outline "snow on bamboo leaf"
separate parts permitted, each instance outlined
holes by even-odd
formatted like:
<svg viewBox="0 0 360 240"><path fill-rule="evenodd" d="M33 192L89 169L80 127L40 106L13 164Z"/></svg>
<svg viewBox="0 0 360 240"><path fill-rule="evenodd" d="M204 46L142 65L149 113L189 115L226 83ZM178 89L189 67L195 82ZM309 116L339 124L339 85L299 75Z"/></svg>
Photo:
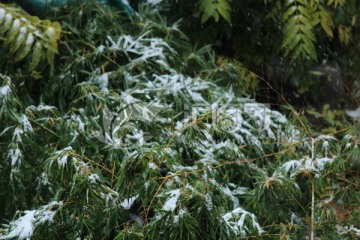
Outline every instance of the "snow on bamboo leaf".
<svg viewBox="0 0 360 240"><path fill-rule="evenodd" d="M53 222L54 217L57 211L63 206L63 202L52 201L48 204L43 206L36 210L27 210L22 213L19 213L20 216L15 220L7 224L7 228L0 229L0 232L5 232L5 234L0 237L0 239L14 239L14 238L22 240L23 239L30 239L38 226L46 222L50 223Z"/></svg>
<svg viewBox="0 0 360 240"><path fill-rule="evenodd" d="M180 189L174 189L176 190L172 190L166 193L170 198L168 198L164 205L162 209L166 211L174 211L176 208L178 199L179 199L181 193Z"/></svg>
<svg viewBox="0 0 360 240"><path fill-rule="evenodd" d="M240 207L237 207L232 211L222 216L222 218L230 229L238 236L246 236L247 232L252 231L250 230L255 230L259 233L257 234L261 234L264 232L257 221L256 216Z"/></svg>

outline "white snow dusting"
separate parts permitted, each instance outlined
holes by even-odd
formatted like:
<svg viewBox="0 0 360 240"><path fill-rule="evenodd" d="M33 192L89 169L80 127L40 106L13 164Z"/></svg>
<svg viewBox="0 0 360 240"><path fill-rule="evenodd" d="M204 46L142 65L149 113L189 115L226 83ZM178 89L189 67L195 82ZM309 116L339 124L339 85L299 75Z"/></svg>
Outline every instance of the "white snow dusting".
<svg viewBox="0 0 360 240"><path fill-rule="evenodd" d="M138 195L136 195L128 199L126 199L122 202L119 204L125 209L131 209L129 208L133 205L134 201L138 198Z"/></svg>
<svg viewBox="0 0 360 240"><path fill-rule="evenodd" d="M257 221L255 215L247 211L240 207L237 207L232 211L222 216L223 219L230 228L236 235L245 236L246 236L246 232L248 232L250 227L251 228L256 229L260 235L264 232ZM245 220L245 218L249 219L252 224L247 223L246 225Z"/></svg>
<svg viewBox="0 0 360 240"><path fill-rule="evenodd" d="M165 203L162 209L166 211L174 211L177 205L177 202L181 192L180 189L176 189L168 192L166 194L170 196L170 197Z"/></svg>
<svg viewBox="0 0 360 240"><path fill-rule="evenodd" d="M24 211L24 215L18 218L17 220L13 221L8 224L8 232L4 235L0 236L0 239L9 239L14 238L22 240L23 239L30 239L37 226L45 222L52 222L54 217L56 213L56 210L52 210L56 207L62 207L64 203L60 202L53 201L37 210L28 210Z"/></svg>

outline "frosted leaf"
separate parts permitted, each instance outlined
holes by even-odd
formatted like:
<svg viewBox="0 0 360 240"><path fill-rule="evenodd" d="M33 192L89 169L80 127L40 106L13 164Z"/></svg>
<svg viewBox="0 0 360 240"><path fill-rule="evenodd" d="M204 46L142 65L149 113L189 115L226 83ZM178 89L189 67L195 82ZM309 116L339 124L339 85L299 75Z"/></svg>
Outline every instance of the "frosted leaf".
<svg viewBox="0 0 360 240"><path fill-rule="evenodd" d="M67 165L68 155L66 155L62 156L60 159L59 157L57 161L60 166L65 167L66 163Z"/></svg>
<svg viewBox="0 0 360 240"><path fill-rule="evenodd" d="M56 155L59 155L67 151L72 151L73 150L71 146L69 146L61 150L55 152Z"/></svg>
<svg viewBox="0 0 360 240"><path fill-rule="evenodd" d="M95 50L95 54L100 54L104 52L105 48L105 46L103 45L98 46Z"/></svg>
<svg viewBox="0 0 360 240"><path fill-rule="evenodd" d="M0 235L0 239L10 239L14 238L22 240L23 239L27 239L31 238L37 226L42 224L45 222L52 222L54 217L56 213L56 210L52 210L63 206L62 202L53 201L37 210L28 210L24 211L24 215L19 217L18 219L9 223L8 226L7 233L1 236Z"/></svg>
<svg viewBox="0 0 360 240"><path fill-rule="evenodd" d="M199 103L199 102L203 103L207 103L200 93L194 92L190 89L187 89L187 91L191 98L195 103Z"/></svg>
<svg viewBox="0 0 360 240"><path fill-rule="evenodd" d="M56 31L54 27L48 27L46 31L46 35L51 39L55 38L56 34Z"/></svg>
<svg viewBox="0 0 360 240"><path fill-rule="evenodd" d="M354 225L347 226L343 226L337 225L336 228L337 230L340 235L351 234L351 236L355 236L360 237L360 229L353 226Z"/></svg>
<svg viewBox="0 0 360 240"><path fill-rule="evenodd" d="M209 179L209 182L213 185L217 187L218 189L224 193L224 195L228 196L229 199L233 202L233 206L236 207L240 206L239 205L239 201L237 197L235 197L235 194L230 190L228 186L221 186L217 181L213 179Z"/></svg>
<svg viewBox="0 0 360 240"><path fill-rule="evenodd" d="M93 173L89 175L88 178L89 182L91 183L95 183L100 181L100 177L96 174L93 174Z"/></svg>
<svg viewBox="0 0 360 240"><path fill-rule="evenodd" d="M35 220L35 215L36 211L34 210L32 211L24 211L25 215L21 217L17 220L16 221L9 224L12 228L11 230L8 234L4 236L0 236L0 239L12 239L10 238L25 239L29 238L32 236L34 229L33 223Z"/></svg>
<svg viewBox="0 0 360 240"><path fill-rule="evenodd" d="M180 219L186 214L186 211L182 209L180 209L179 213L173 217L173 222L174 224L178 224Z"/></svg>
<svg viewBox="0 0 360 240"><path fill-rule="evenodd" d="M74 114L70 116L72 117L71 118L72 122L73 122L77 123L78 127L78 129L80 132L84 132L85 130L85 124L80 117L80 116Z"/></svg>
<svg viewBox="0 0 360 240"><path fill-rule="evenodd" d="M2 27L10 26L8 25L13 21L13 17L11 13L7 13L5 16L5 21Z"/></svg>
<svg viewBox="0 0 360 240"><path fill-rule="evenodd" d="M146 0L146 3L153 5L156 5L162 2L164 0Z"/></svg>
<svg viewBox="0 0 360 240"><path fill-rule="evenodd" d="M335 137L327 135L321 135L317 137L313 140L316 142L322 140L337 140Z"/></svg>
<svg viewBox="0 0 360 240"><path fill-rule="evenodd" d="M27 32L27 28L25 27L21 27L19 31L19 33L16 39L16 43L19 47L20 45L24 40ZM34 38L33 36L31 43L31 45L34 41ZM29 34L29 36L32 36L32 34ZM26 41L27 43L27 40Z"/></svg>
<svg viewBox="0 0 360 240"><path fill-rule="evenodd" d="M158 168L155 164L151 162L150 164L149 162L148 168L150 169L157 170Z"/></svg>
<svg viewBox="0 0 360 240"><path fill-rule="evenodd" d="M181 192L180 193L180 189L175 189L177 190L173 190L166 193L166 195L169 195L170 197L165 203L162 209L166 211L174 211L177 205L177 202Z"/></svg>
<svg viewBox="0 0 360 240"><path fill-rule="evenodd" d="M102 93L107 94L109 93L108 86L108 73L105 73L95 78L95 82L99 84L100 90Z"/></svg>
<svg viewBox="0 0 360 240"><path fill-rule="evenodd" d="M26 115L23 114L21 117L21 123L23 126L24 133L25 132L33 132L33 128L32 128L31 124Z"/></svg>
<svg viewBox="0 0 360 240"><path fill-rule="evenodd" d="M314 163L318 170L321 171L323 170L325 165L329 163L330 164L335 160L332 158L325 157L323 158L317 158L315 159L315 163Z"/></svg>
<svg viewBox="0 0 360 240"><path fill-rule="evenodd" d="M10 127L6 127L5 130L4 128L2 132L0 132L0 137L10 130L10 129L14 128L11 126Z"/></svg>
<svg viewBox="0 0 360 240"><path fill-rule="evenodd" d="M56 108L57 107L41 104L37 106L37 107L33 105L30 106L26 108L26 111L30 110L35 111L46 111L55 110Z"/></svg>
<svg viewBox="0 0 360 240"><path fill-rule="evenodd" d="M211 196L209 193L207 193L204 198L205 198L204 201L205 199L205 204L209 212L211 212L213 208L213 204Z"/></svg>
<svg viewBox="0 0 360 240"><path fill-rule="evenodd" d="M134 196L128 199L126 199L122 202L119 204L125 209L131 209L129 208L133 205L134 201L138 198L138 195L137 195L135 196Z"/></svg>
<svg viewBox="0 0 360 240"><path fill-rule="evenodd" d="M284 163L281 168L284 170L285 170L285 172L293 171L295 169L300 165L301 165L301 162L297 160L291 160L289 161Z"/></svg>
<svg viewBox="0 0 360 240"><path fill-rule="evenodd" d="M124 92L121 93L121 98L125 103L131 105L129 104L135 103L141 101L133 97L128 93Z"/></svg>
<svg viewBox="0 0 360 240"><path fill-rule="evenodd" d="M19 19L15 19L12 24L11 29L10 28L9 32L13 32L20 28L21 23Z"/></svg>
<svg viewBox="0 0 360 240"><path fill-rule="evenodd" d="M355 110L346 110L346 114L350 117L354 119L352 120L356 120L359 121L360 119L360 107Z"/></svg>
<svg viewBox="0 0 360 240"><path fill-rule="evenodd" d="M281 169L290 174L291 177L293 177L300 173L311 171L309 172L314 172L316 177L320 177L323 170L326 164L331 164L334 160L334 158L322 157L324 158L315 158L313 161L310 157L305 157L299 160L291 160L286 162L282 165Z"/></svg>
<svg viewBox="0 0 360 240"><path fill-rule="evenodd" d="M8 156L11 160L11 164L13 168L17 170L19 165L21 164L21 160L22 156L21 150L18 148L14 148L16 149L10 149L8 152Z"/></svg>
<svg viewBox="0 0 360 240"><path fill-rule="evenodd" d="M12 138L13 142L22 142L22 135L24 132L20 127L16 127L13 133L13 137Z"/></svg>
<svg viewBox="0 0 360 240"><path fill-rule="evenodd" d="M240 207L237 207L232 211L222 216L222 218L230 229L238 236L242 236L243 237L247 235L245 234L251 230L249 229L252 229L257 230L258 234L262 234L264 232L257 221L256 216Z"/></svg>
<svg viewBox="0 0 360 240"><path fill-rule="evenodd" d="M6 11L2 8L0 10L0 25L1 25L5 18Z"/></svg>
<svg viewBox="0 0 360 240"><path fill-rule="evenodd" d="M1 87L0 88L0 103L1 101L3 106L5 106L6 103L8 98L10 95L12 91L11 90L10 86L6 86L8 85Z"/></svg>

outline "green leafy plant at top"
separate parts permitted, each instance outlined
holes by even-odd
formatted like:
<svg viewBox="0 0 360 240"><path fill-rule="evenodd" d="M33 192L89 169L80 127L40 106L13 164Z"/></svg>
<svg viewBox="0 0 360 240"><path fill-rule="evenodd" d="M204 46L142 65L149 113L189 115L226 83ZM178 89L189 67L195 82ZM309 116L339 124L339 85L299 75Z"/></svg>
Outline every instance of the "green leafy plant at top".
<svg viewBox="0 0 360 240"><path fill-rule="evenodd" d="M182 25L184 30L189 33L190 40L196 43L210 44L220 54L230 58L234 58L245 67L261 77L293 104L303 107L307 105L313 105L315 101L317 88L309 88L308 92L304 93L299 89L307 88L313 80L308 74L322 63L338 67L341 71L344 85L338 88L351 88L354 81L358 81L359 69L359 61L357 57L359 50L357 44L359 37L357 33L359 26L357 18L360 6L358 1L352 0L330 1L326 0L312 1L292 1L278 0L256 1L228 1L231 8L231 25L224 21L215 22L210 18L205 22L201 22L202 14L199 4L194 6L193 1L184 0L181 5L171 4L168 0L158 4L162 7L161 13L171 19L176 19L183 17ZM260 101L276 103L282 99L273 99L267 84L262 82L255 94ZM346 99L346 104L355 105L354 99ZM232 81L221 83L231 85ZM320 80L314 80L321 85Z"/></svg>
<svg viewBox="0 0 360 240"><path fill-rule="evenodd" d="M230 0L200 0L200 10L202 14L201 21L203 23L210 19L212 17L217 23L219 20L220 16L225 19L227 23L231 24L231 14L230 16L231 10L231 5L229 1Z"/></svg>
<svg viewBox="0 0 360 240"><path fill-rule="evenodd" d="M41 20L37 17L31 16L17 8L9 5L0 4L0 49L1 53L8 56L7 58L2 58L0 62L0 66L5 67L9 64L13 64L19 62L25 62L29 72L30 71L34 70L42 60L46 60L48 64L53 64L54 60L54 56L58 51L58 42L60 38L61 28L59 23L46 20Z"/></svg>

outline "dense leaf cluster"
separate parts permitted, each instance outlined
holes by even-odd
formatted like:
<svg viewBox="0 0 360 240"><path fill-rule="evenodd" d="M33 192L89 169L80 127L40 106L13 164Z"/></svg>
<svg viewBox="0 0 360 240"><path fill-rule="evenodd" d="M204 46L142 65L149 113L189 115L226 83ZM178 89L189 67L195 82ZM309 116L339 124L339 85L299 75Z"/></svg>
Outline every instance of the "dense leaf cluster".
<svg viewBox="0 0 360 240"><path fill-rule="evenodd" d="M326 135L314 136L298 114L294 119L303 126L296 129L284 115L252 100L238 89L248 89L249 83L242 79L250 74L237 63L217 58L209 46L195 48L180 29L179 22L168 23L155 6L141 6L136 17L90 2L85 4L75 4L58 12L55 18L61 25L63 32L59 46L59 52L51 66L41 66L30 74L24 69L12 65L0 70L0 184L1 219L0 239L84 239L232 239L247 237L261 239L284 238L302 239L305 235L333 239L355 239L359 234L359 183L348 181L347 175L353 176L354 166L359 157L359 132L345 128L342 140ZM215 83L221 79L239 83L237 91L220 87ZM171 170L164 177L158 169L165 164Z"/></svg>

